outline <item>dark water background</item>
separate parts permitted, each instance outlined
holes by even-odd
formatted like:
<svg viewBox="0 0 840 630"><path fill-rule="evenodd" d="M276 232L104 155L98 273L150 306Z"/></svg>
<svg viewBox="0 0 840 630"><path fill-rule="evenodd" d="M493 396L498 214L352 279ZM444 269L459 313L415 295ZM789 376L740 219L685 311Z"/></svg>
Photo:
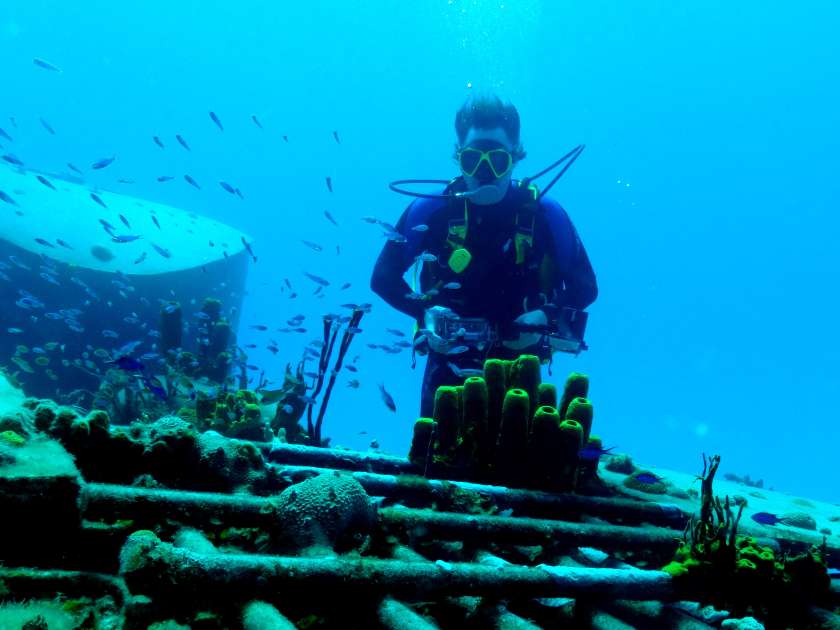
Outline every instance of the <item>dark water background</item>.
<svg viewBox="0 0 840 630"><path fill-rule="evenodd" d="M368 289L369 272L382 242L377 230L359 219L366 214L394 222L408 201L387 191L387 181L401 177L452 177L453 113L470 89L496 89L519 107L528 157L519 167L519 176L538 170L579 142L588 149L552 194L566 207L580 232L598 274L601 296L591 310L588 354L555 361L555 379L574 369L591 374L597 435L643 462L700 472L700 452L722 454L724 472L747 473L779 489L839 501L836 480L840 343L837 324L839 178L840 110L837 106L840 8L831 2L571 3L504 0L339 3L335 2L43 2L7 0L0 5L0 125L16 138L9 150L44 171L116 154L116 163L88 177L88 183L208 214L252 235L259 262L251 268L240 341L266 346L268 334L248 330L249 323L279 327L292 314L307 313L314 333L317 315L347 301L375 302L358 342L362 388L338 388L325 428L335 443L363 449L375 437L386 451L405 452L418 405L421 370L410 371L408 357L368 350L363 343L389 341L385 327L409 328L410 322L377 300ZM280 337L281 353L253 353L251 359L277 374L299 355L307 336ZM325 299L314 298L304 270L332 280ZM378 400L377 383L383 381L398 403L395 416ZM220 179L238 184L247 199L239 201L215 185ZM301 292L292 302L278 290L286 276ZM60 75L33 66L33 56L62 67ZM199 192L180 179L187 172L204 186ZM226 127L221 133L207 116L213 109ZM323 244L321 254L304 247L301 238ZM191 153L176 145L176 132L190 141ZM324 219L326 209L342 224L338 229ZM155 178L166 173L179 179L162 185ZM48 120L56 135L45 132L38 117ZM165 140L165 151L154 145L153 134ZM265 127L260 131L249 118L255 113ZM137 180L132 186L116 184L119 177ZM327 192L324 177L331 176L335 193Z"/></svg>

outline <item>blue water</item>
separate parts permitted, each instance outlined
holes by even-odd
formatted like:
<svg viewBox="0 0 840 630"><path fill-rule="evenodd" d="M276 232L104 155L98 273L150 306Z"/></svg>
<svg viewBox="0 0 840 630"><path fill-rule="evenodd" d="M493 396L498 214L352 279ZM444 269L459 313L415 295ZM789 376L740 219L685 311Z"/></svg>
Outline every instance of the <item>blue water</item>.
<svg viewBox="0 0 840 630"><path fill-rule="evenodd" d="M389 341L385 327L411 328L407 318L392 311L368 290L369 273L383 241L377 229L359 220L367 214L395 222L408 200L387 191L387 181L405 177L447 178L457 174L452 158L454 112L472 88L496 90L519 107L527 156L516 174L534 173L580 142L588 148L552 193L569 211L593 262L602 293L590 310L589 353L555 360L558 383L570 369L589 373L596 412L594 432L641 462L700 472L702 452L722 454L722 472L746 473L777 489L838 501L836 462L840 341L836 324L840 190L836 152L840 143L838 7L830 2L581 3L499 0L403 2L224 2L66 3L7 0L0 5L0 126L15 134L14 153L46 172L116 154L117 161L88 182L209 215L251 234L259 261L250 271L240 342L266 345L266 335L246 328L255 323L277 326L296 312L316 317L345 301L375 303L350 354L361 353L361 389L338 386L324 428L335 444L365 449L374 437L386 451L405 453L418 406L422 365L412 372L407 354L386 355L363 344ZM264 350L250 357L279 378L286 362L296 362L307 337L282 339L277 357ZM326 299L314 298L304 270L332 280ZM395 397L399 411L394 415L380 402L377 386L381 381ZM246 194L243 203L215 185L220 179L234 183ZM301 290L295 302L279 292L284 277ZM32 65L35 56L63 69L55 74ZM205 184L199 192L180 179L184 173ZM302 245L301 238L323 244L320 254ZM189 140L191 153L175 144L176 132ZM216 111L226 128L221 133L207 115ZM41 116L57 131L53 137L40 126ZM337 228L324 219L326 209L342 224ZM175 175L178 180L160 185L158 175ZM130 188L115 183L120 177L137 180ZM151 142L154 134L165 140L164 151ZM331 176L335 193L327 192L324 177Z"/></svg>

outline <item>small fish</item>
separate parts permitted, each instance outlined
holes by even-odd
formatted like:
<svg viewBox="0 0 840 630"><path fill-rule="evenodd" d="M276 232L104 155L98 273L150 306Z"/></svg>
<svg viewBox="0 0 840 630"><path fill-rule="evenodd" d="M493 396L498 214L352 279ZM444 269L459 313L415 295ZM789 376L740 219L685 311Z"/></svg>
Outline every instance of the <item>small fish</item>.
<svg viewBox="0 0 840 630"><path fill-rule="evenodd" d="M339 226L337 222L328 210L324 210L324 216L332 223L337 226Z"/></svg>
<svg viewBox="0 0 840 630"><path fill-rule="evenodd" d="M112 235L112 241L118 243L127 243L135 241L143 237L139 235Z"/></svg>
<svg viewBox="0 0 840 630"><path fill-rule="evenodd" d="M298 397L300 401L308 405L312 405L316 404L316 399L314 398L315 397L302 395Z"/></svg>
<svg viewBox="0 0 840 630"><path fill-rule="evenodd" d="M465 353L469 351L469 347L465 345L459 345L450 349L445 353L448 355L457 355Z"/></svg>
<svg viewBox="0 0 840 630"><path fill-rule="evenodd" d="M114 231L116 230L115 226L111 225L108 221L100 218L99 221L102 225L104 230L111 236L114 237Z"/></svg>
<svg viewBox="0 0 840 630"><path fill-rule="evenodd" d="M289 415L291 415L294 411L294 407L290 404L288 403L282 406L282 408L283 412Z"/></svg>
<svg viewBox="0 0 840 630"><path fill-rule="evenodd" d="M341 144L338 133L337 131L333 131L333 136L337 144Z"/></svg>
<svg viewBox="0 0 840 630"><path fill-rule="evenodd" d="M107 209L108 207L104 201L95 193L90 193L90 196L92 200L102 207Z"/></svg>
<svg viewBox="0 0 840 630"><path fill-rule="evenodd" d="M81 175L83 174L81 170L77 167L71 163L67 163L67 167L78 174Z"/></svg>
<svg viewBox="0 0 840 630"><path fill-rule="evenodd" d="M392 412L396 412L396 405L393 398L386 390L383 384L379 384L379 388L383 402Z"/></svg>
<svg viewBox="0 0 840 630"><path fill-rule="evenodd" d="M507 253L510 249L513 243L513 238L509 238L505 243L502 248L502 253Z"/></svg>
<svg viewBox="0 0 840 630"><path fill-rule="evenodd" d="M437 256L429 252L425 251L418 255L415 259L416 262L428 262L430 263L435 262L438 260Z"/></svg>
<svg viewBox="0 0 840 630"><path fill-rule="evenodd" d="M138 340L134 340L126 343L117 350L117 354L126 355L132 353L138 346L142 345L142 341Z"/></svg>
<svg viewBox="0 0 840 630"><path fill-rule="evenodd" d="M344 368L351 372L356 373L358 372L358 368L352 364L348 364L344 366Z"/></svg>
<svg viewBox="0 0 840 630"><path fill-rule="evenodd" d="M360 334L364 331L360 328L356 327L348 327L346 330L347 333L352 335L359 334Z"/></svg>
<svg viewBox="0 0 840 630"><path fill-rule="evenodd" d="M610 453L615 447L604 449L600 447L592 445L588 445L579 450L579 458L588 461L598 460L602 456Z"/></svg>
<svg viewBox="0 0 840 630"><path fill-rule="evenodd" d="M161 139L157 136L153 136L153 140L155 144L161 148L165 148L163 143Z"/></svg>
<svg viewBox="0 0 840 630"><path fill-rule="evenodd" d="M411 228L412 231L418 232L420 233L428 231L429 227L425 224L419 224Z"/></svg>
<svg viewBox="0 0 840 630"><path fill-rule="evenodd" d="M329 191L331 193L333 192L332 181L330 176L326 176L326 184Z"/></svg>
<svg viewBox="0 0 840 630"><path fill-rule="evenodd" d="M447 365L456 377L461 378L469 378L475 376L483 376L484 374L483 370L479 369L461 368L453 363L451 362L447 362Z"/></svg>
<svg viewBox="0 0 840 630"><path fill-rule="evenodd" d="M276 345L269 345L265 348L274 354L275 356L279 351L279 347Z"/></svg>
<svg viewBox="0 0 840 630"><path fill-rule="evenodd" d="M131 179L122 178L118 179L118 183L127 184L134 184L136 180Z"/></svg>
<svg viewBox="0 0 840 630"><path fill-rule="evenodd" d="M147 256L147 252L144 251L143 253L132 263L136 265L141 263L146 260Z"/></svg>
<svg viewBox="0 0 840 630"><path fill-rule="evenodd" d="M119 334L115 331L107 329L103 329L105 330L102 330L102 335L107 338L113 338L115 339L119 337Z"/></svg>
<svg viewBox="0 0 840 630"><path fill-rule="evenodd" d="M63 71L60 68L51 63L37 57L33 59L33 64L43 69L59 73Z"/></svg>
<svg viewBox="0 0 840 630"><path fill-rule="evenodd" d="M308 272L304 272L304 275L311 280L322 286L327 286L331 283L326 279Z"/></svg>
<svg viewBox="0 0 840 630"><path fill-rule="evenodd" d="M55 246L51 243L41 238L35 238L34 240L38 243L42 245L50 248L54 248Z"/></svg>
<svg viewBox="0 0 840 630"><path fill-rule="evenodd" d="M61 239L57 238L56 243L60 246L70 250L74 250L74 248Z"/></svg>
<svg viewBox="0 0 840 630"><path fill-rule="evenodd" d="M641 483L646 485L650 485L663 482L665 479L652 474L652 473L643 472L633 476L633 478Z"/></svg>
<svg viewBox="0 0 840 630"><path fill-rule="evenodd" d="M16 166L23 166L23 162L18 158L12 154L6 154L1 157L5 161Z"/></svg>
<svg viewBox="0 0 840 630"><path fill-rule="evenodd" d="M240 199L244 200L244 196L240 189L239 188L235 188L235 193Z"/></svg>
<svg viewBox="0 0 840 630"><path fill-rule="evenodd" d="M105 168L114 162L117 157L113 156L108 158L103 158L95 162L90 166L94 170L99 170Z"/></svg>
<svg viewBox="0 0 840 630"><path fill-rule="evenodd" d="M370 224L375 224L379 223L379 221L376 217L370 216L365 216L361 218L363 219L362 220Z"/></svg>
<svg viewBox="0 0 840 630"><path fill-rule="evenodd" d="M129 228L130 229L131 227L129 222L125 216L121 214L118 215L118 216L125 226Z"/></svg>
<svg viewBox="0 0 840 630"><path fill-rule="evenodd" d="M360 381L357 379L351 379L351 380L347 382L347 386L354 389L358 389L360 386Z"/></svg>
<svg viewBox="0 0 840 630"><path fill-rule="evenodd" d="M386 332L387 332L396 336L400 337L404 337L406 336L404 332L398 329L390 328L386 328Z"/></svg>
<svg viewBox="0 0 840 630"><path fill-rule="evenodd" d="M462 285L459 282L453 281L443 285L442 289L452 290L456 290L461 289Z"/></svg>
<svg viewBox="0 0 840 630"><path fill-rule="evenodd" d="M374 450L376 450L380 448L379 442L375 439L370 442L370 443L369 447Z"/></svg>
<svg viewBox="0 0 840 630"><path fill-rule="evenodd" d="M263 129L263 127L256 115L251 115L251 119L256 126L261 129Z"/></svg>
<svg viewBox="0 0 840 630"><path fill-rule="evenodd" d="M768 512L758 512L751 515L751 519L758 523L765 525L772 526L779 524L786 524L787 519Z"/></svg>
<svg viewBox="0 0 840 630"><path fill-rule="evenodd" d="M284 135L282 136L285 142L287 143L289 142L288 137L287 135Z"/></svg>
<svg viewBox="0 0 840 630"><path fill-rule="evenodd" d="M0 200L1 200L8 204L17 206L18 205L16 201L10 196L6 193L1 190L0 191Z"/></svg>
<svg viewBox="0 0 840 630"><path fill-rule="evenodd" d="M156 227L160 230L162 230L162 229L159 222L157 218L153 214L152 219L152 220Z"/></svg>
<svg viewBox="0 0 840 630"><path fill-rule="evenodd" d="M241 236L241 240L245 248L252 258L255 263L257 262L257 258L253 251L251 246L246 240L244 236Z"/></svg>
<svg viewBox="0 0 840 630"><path fill-rule="evenodd" d="M235 190L233 186L232 187L229 183L222 181L218 182L223 189L231 194L235 194Z"/></svg>
<svg viewBox="0 0 840 630"><path fill-rule="evenodd" d="M143 381L147 388L159 399L165 401L168 399L166 392L161 383L160 380L155 377L144 377Z"/></svg>
<svg viewBox="0 0 840 630"><path fill-rule="evenodd" d="M191 150L188 144L182 136L178 134L175 135L176 139L182 147L189 151Z"/></svg>
<svg viewBox="0 0 840 630"><path fill-rule="evenodd" d="M7 328L7 330L8 334L20 334L24 332L23 329L18 328L14 327Z"/></svg>
<svg viewBox="0 0 840 630"><path fill-rule="evenodd" d="M258 325L249 325L249 328L252 329L260 331L266 331L268 330L268 326L264 325L256 324Z"/></svg>
<svg viewBox="0 0 840 630"><path fill-rule="evenodd" d="M321 252L323 251L323 247L317 243L305 240L300 241L308 247L313 250L317 252Z"/></svg>
<svg viewBox="0 0 840 630"><path fill-rule="evenodd" d="M211 112L210 110L209 115L211 119L217 126L220 130L220 131L224 131L224 128L220 120L216 114L212 111Z"/></svg>
<svg viewBox="0 0 840 630"><path fill-rule="evenodd" d="M41 124L51 135L55 135L55 131L45 119L41 117L40 120L39 118Z"/></svg>
<svg viewBox="0 0 840 630"><path fill-rule="evenodd" d="M189 184L197 189L201 189L200 185L189 175L185 173L184 177L185 181Z"/></svg>
<svg viewBox="0 0 840 630"><path fill-rule="evenodd" d="M169 176L163 175L165 176L161 176L157 177L157 181L160 182L165 182L173 180L174 178L173 176Z"/></svg>
<svg viewBox="0 0 840 630"><path fill-rule="evenodd" d="M340 288L340 290L345 290L351 287L352 286L351 283L347 282L349 283L344 283Z"/></svg>
<svg viewBox="0 0 840 630"><path fill-rule="evenodd" d="M34 371L29 363L24 359L18 356L14 356L9 360L16 364L19 368L25 372L30 374L34 373Z"/></svg>
<svg viewBox="0 0 840 630"><path fill-rule="evenodd" d="M171 258L172 255L170 251L153 243L151 243L152 246L162 257L167 258Z"/></svg>
<svg viewBox="0 0 840 630"><path fill-rule="evenodd" d="M55 186L45 177L41 175L36 175L36 179L45 186L53 190L56 190Z"/></svg>
<svg viewBox="0 0 840 630"><path fill-rule="evenodd" d="M393 231L389 232L384 232L383 235L387 240L396 243L406 243L407 241L406 237L399 233L400 232Z"/></svg>

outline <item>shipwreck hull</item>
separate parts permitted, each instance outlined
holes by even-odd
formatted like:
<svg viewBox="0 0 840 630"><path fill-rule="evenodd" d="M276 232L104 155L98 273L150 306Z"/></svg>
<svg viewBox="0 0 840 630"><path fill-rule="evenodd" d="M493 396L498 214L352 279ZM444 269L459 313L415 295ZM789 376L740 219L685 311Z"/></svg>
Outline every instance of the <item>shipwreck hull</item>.
<svg viewBox="0 0 840 630"><path fill-rule="evenodd" d="M200 491L189 488L155 488L84 481L57 442L46 440L26 445L39 473L0 467L0 512L14 515L0 540L0 580L13 598L104 598L127 628L145 628L157 621L172 619L192 627L240 627L248 606L259 600L276 627L371 628L448 628L659 627L710 628L718 624L690 604L693 593L677 587L670 575L657 569L673 555L691 511L659 497L583 496L454 481L418 479L410 462L389 456L285 445L264 446L271 456L261 461L275 484L266 496ZM277 493L299 481L337 473L355 478L379 505L365 552L283 554L267 552L245 532L276 529L276 514L270 509ZM761 541L792 554L820 541L817 534L781 531ZM452 507L456 497L473 503L491 502L494 506L481 512ZM828 610L812 609L809 621L837 621ZM244 442L228 439L223 446L241 453ZM837 562L840 547L829 544L830 561ZM399 465L401 475L374 471ZM366 461L367 471L353 470L352 462ZM649 566L643 569L623 563L622 558ZM835 604L840 604L840 587L833 585ZM184 538L183 531L201 533Z"/></svg>
<svg viewBox="0 0 840 630"><path fill-rule="evenodd" d="M246 235L211 219L173 207L125 195L90 189L78 182L49 177L55 191L40 183L37 173L0 167L0 189L13 198L15 205L4 203L0 217L0 342L0 361L35 396L55 396L59 385L64 393L77 389L95 390L104 365L94 353L99 349L112 353L128 342L141 341L136 354L159 352L156 332L162 303L174 300L182 305L185 321L193 325L198 322L188 318L209 297L220 300L234 331L238 324L250 257L243 244ZM196 353L195 335L184 335L184 350ZM45 348L49 350L39 355L32 350ZM92 200L92 195L101 201L107 208ZM115 242L127 238L136 238L129 242Z"/></svg>

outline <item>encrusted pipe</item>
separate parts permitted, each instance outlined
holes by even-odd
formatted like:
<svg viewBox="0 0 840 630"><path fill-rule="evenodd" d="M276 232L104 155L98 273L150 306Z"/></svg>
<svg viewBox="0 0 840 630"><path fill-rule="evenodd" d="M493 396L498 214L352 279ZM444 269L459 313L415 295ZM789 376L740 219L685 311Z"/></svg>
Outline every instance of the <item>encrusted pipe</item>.
<svg viewBox="0 0 840 630"><path fill-rule="evenodd" d="M295 630L296 626L284 616L272 605L266 602L260 601L252 601L244 607L242 615L242 622L243 630Z"/></svg>
<svg viewBox="0 0 840 630"><path fill-rule="evenodd" d="M397 601L390 597L384 597L378 609L378 618L383 627L387 629L398 630L438 630L438 626L432 623L405 605Z"/></svg>
<svg viewBox="0 0 840 630"><path fill-rule="evenodd" d="M378 472L388 474L422 474L422 468L414 466L405 458L390 455L329 448L324 448L275 442L273 443L254 443L269 461L284 464L297 464L330 468L339 468L345 470Z"/></svg>
<svg viewBox="0 0 840 630"><path fill-rule="evenodd" d="M121 605L129 596L122 579L106 574L81 571L55 570L44 570L32 568L0 567L0 583L17 599L53 599L56 593L61 593L70 598L92 597L96 599L106 596L112 597L117 605Z"/></svg>
<svg viewBox="0 0 840 630"><path fill-rule="evenodd" d="M674 553L678 545L680 534L671 529L649 527L644 529L624 526L580 523L520 517L478 516L397 507L379 509L379 522L383 527L401 531L424 532L425 536L439 540L458 540L480 545L495 543L506 544L542 545L559 543L563 546L593 546L607 551L616 550L641 549L668 554Z"/></svg>
<svg viewBox="0 0 840 630"><path fill-rule="evenodd" d="M557 540L570 545L595 546L606 550L630 548L658 549L669 554L676 548L679 531L662 528L648 528L580 523L521 517L479 516L403 508L380 508L379 519L380 525L401 530L419 529L439 538L479 542L506 542L514 544L546 544ZM269 504L269 499L239 495L147 489L101 484L86 484L85 489L86 507L85 518L92 521L104 518L131 518L146 523L165 518L196 526L205 525L215 518L231 526L259 526L267 524L264 510Z"/></svg>
<svg viewBox="0 0 840 630"><path fill-rule="evenodd" d="M471 594L497 598L583 596L593 599L624 597L635 599L669 600L675 596L671 576L664 572L556 567L510 567L490 568L471 563L419 562L362 558L311 558L242 554L199 554L162 542L151 531L137 531L129 537L120 555L120 571L132 592L149 596L190 597L199 602L242 597L272 599L277 593L325 592L340 588L347 597L391 596L396 598L420 600L447 595Z"/></svg>

